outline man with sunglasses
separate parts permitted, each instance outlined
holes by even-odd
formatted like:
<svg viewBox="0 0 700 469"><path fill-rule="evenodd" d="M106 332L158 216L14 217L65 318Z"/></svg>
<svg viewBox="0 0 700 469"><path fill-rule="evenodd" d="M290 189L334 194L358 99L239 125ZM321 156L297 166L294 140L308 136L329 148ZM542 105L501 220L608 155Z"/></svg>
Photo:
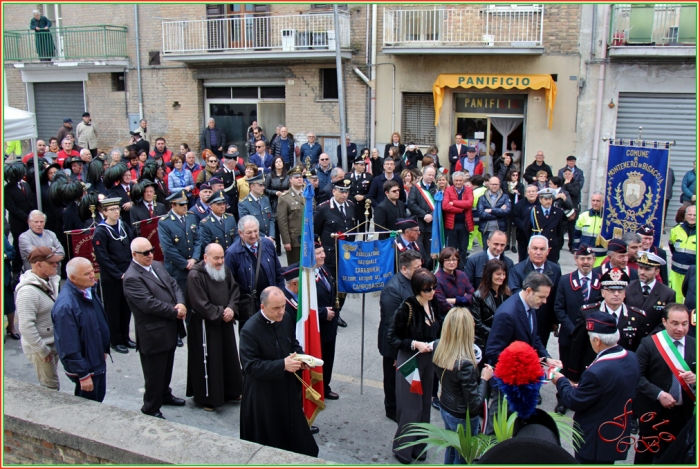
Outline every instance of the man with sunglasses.
<svg viewBox="0 0 700 469"><path fill-rule="evenodd" d="M184 406L186 400L173 396L170 386L176 345L179 340L178 334L184 335L184 328L181 320L185 318L187 310L182 290L161 263L153 260L153 247L147 239L141 237L133 240L130 246L132 258L124 278L124 290L135 319L139 354L145 382L142 413L158 418L165 419L160 410L161 405ZM177 198L173 204L180 203L181 199Z"/></svg>
<svg viewBox="0 0 700 469"><path fill-rule="evenodd" d="M256 126L252 129L253 134L252 138L247 141L246 147L249 157L256 153L256 147L258 143L262 143L266 145L268 144L268 140L264 135L261 128Z"/></svg>

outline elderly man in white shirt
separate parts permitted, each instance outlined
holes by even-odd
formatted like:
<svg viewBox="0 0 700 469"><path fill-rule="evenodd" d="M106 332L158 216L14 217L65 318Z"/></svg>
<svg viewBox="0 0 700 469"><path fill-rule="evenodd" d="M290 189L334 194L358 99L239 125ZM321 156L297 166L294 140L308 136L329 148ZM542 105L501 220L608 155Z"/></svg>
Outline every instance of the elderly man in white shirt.
<svg viewBox="0 0 700 469"><path fill-rule="evenodd" d="M50 247L58 256L65 257L65 253L63 248L57 238L56 234L49 230L45 230L46 215L37 209L30 212L28 219L29 230L21 234L19 238L19 247L24 272L31 270L31 265L29 261L29 256L32 250L37 247Z"/></svg>

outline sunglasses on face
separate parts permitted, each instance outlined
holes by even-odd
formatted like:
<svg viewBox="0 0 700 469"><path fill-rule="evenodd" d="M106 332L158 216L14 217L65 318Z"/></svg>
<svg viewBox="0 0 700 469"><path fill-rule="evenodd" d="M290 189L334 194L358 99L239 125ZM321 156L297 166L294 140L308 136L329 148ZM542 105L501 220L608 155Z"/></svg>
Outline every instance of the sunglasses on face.
<svg viewBox="0 0 700 469"><path fill-rule="evenodd" d="M134 251L134 253L139 254L144 256L148 256L153 254L155 250L154 248L147 250L142 252Z"/></svg>
<svg viewBox="0 0 700 469"><path fill-rule="evenodd" d="M433 292L436 288L436 286L433 286L422 290L423 293L429 293Z"/></svg>
<svg viewBox="0 0 700 469"><path fill-rule="evenodd" d="M182 203L177 203L178 206L186 206L187 204L187 202L180 202Z"/></svg>
<svg viewBox="0 0 700 469"><path fill-rule="evenodd" d="M328 158L321 158L320 161L327 161L330 159Z"/></svg>

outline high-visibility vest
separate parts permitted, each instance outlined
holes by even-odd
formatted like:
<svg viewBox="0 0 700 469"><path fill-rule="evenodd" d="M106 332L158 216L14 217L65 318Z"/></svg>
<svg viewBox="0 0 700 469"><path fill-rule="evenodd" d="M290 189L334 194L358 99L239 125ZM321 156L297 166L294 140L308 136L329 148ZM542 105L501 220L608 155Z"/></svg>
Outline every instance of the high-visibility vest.
<svg viewBox="0 0 700 469"><path fill-rule="evenodd" d="M577 249L580 244L586 244L592 248L596 257L605 257L607 253L607 249L602 246L596 246L596 241L601 232L603 221L602 216L598 215L591 209L580 214L576 223L574 235L574 245Z"/></svg>
<svg viewBox="0 0 700 469"><path fill-rule="evenodd" d="M671 265L672 271L685 275L688 269L691 265L696 263L697 237L696 232L696 227L691 227L685 222L676 225L671 231L669 243L672 247L672 253Z"/></svg>

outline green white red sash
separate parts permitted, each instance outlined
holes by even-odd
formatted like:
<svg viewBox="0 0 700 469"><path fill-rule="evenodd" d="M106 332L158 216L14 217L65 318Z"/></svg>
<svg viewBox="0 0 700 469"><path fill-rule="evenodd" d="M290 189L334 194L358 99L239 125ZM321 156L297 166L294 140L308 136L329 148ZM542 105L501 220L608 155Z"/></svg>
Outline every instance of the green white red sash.
<svg viewBox="0 0 700 469"><path fill-rule="evenodd" d="M428 205L430 209L431 213L435 208L435 202L432 195L431 196L430 192L424 189L420 182L415 186Z"/></svg>
<svg viewBox="0 0 700 469"><path fill-rule="evenodd" d="M690 369L666 331L664 330L658 333L653 335L652 338L656 346L662 357L688 396L695 402L696 397L694 392L680 375L681 371L685 372L690 370Z"/></svg>

